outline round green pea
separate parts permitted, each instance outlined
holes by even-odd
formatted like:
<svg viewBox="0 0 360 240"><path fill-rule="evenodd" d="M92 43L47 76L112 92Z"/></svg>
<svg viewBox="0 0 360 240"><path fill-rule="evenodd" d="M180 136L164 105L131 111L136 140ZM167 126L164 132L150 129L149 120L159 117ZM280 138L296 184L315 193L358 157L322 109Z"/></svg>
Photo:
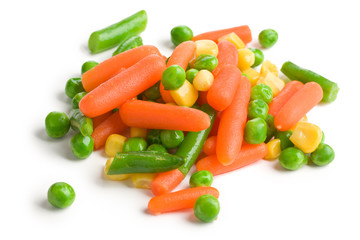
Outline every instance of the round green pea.
<svg viewBox="0 0 360 240"><path fill-rule="evenodd" d="M246 124L244 134L244 138L247 143L254 144L259 144L265 141L265 140L267 136L267 125L264 119L260 118L256 118L249 120Z"/></svg>
<svg viewBox="0 0 360 240"><path fill-rule="evenodd" d="M48 188L47 198L50 204L58 208L65 208L71 206L75 199L75 192L73 188L68 184L64 182L57 182L50 186L49 190Z"/></svg>
<svg viewBox="0 0 360 240"><path fill-rule="evenodd" d="M166 153L168 152L164 146L160 144L152 144L147 148L147 152L148 151L163 152Z"/></svg>
<svg viewBox="0 0 360 240"><path fill-rule="evenodd" d="M254 64L250 67L256 67L260 65L264 60L264 56L263 52L259 49L255 48L249 48L254 54L255 55L255 59Z"/></svg>
<svg viewBox="0 0 360 240"><path fill-rule="evenodd" d="M279 139L280 141L281 150L283 150L290 147L292 147L295 145L291 142L290 138L293 133L293 131L292 130L289 130L285 131L277 131L275 135L275 138Z"/></svg>
<svg viewBox="0 0 360 240"><path fill-rule="evenodd" d="M258 118L256 117L262 118L265 120L267 117L269 108L266 102L261 99L257 99L252 101L251 101L248 106L248 117L249 119Z"/></svg>
<svg viewBox="0 0 360 240"><path fill-rule="evenodd" d="M315 165L322 166L326 165L330 163L334 160L335 156L335 152L332 147L331 147L327 144L321 143L315 151L310 154L310 158L311 160Z"/></svg>
<svg viewBox="0 0 360 240"><path fill-rule="evenodd" d="M211 185L213 181L213 177L212 173L206 170L200 170L202 171L198 171L192 174L190 178L189 183L191 187L209 186L211 186Z"/></svg>
<svg viewBox="0 0 360 240"><path fill-rule="evenodd" d="M76 94L80 92L84 92L85 91L82 84L81 78L70 78L67 82L65 88L65 93L68 97L72 99Z"/></svg>
<svg viewBox="0 0 360 240"><path fill-rule="evenodd" d="M271 47L277 42L278 38L278 34L275 30L271 29L266 29L262 31L261 31L258 38L260 43L262 47L266 48L270 48Z"/></svg>
<svg viewBox="0 0 360 240"><path fill-rule="evenodd" d="M174 27L171 31L171 39L172 43L176 46L185 41L187 41L192 40L193 36L193 32L192 31L189 27L184 25Z"/></svg>
<svg viewBox="0 0 360 240"><path fill-rule="evenodd" d="M78 109L79 107L79 103L83 97L88 93L86 92L79 92L81 93L77 93L72 100L72 108L74 109Z"/></svg>
<svg viewBox="0 0 360 240"><path fill-rule="evenodd" d="M251 91L250 100L262 99L264 101L268 104L272 101L273 97L273 93L271 88L268 85L264 84L258 84L251 88Z"/></svg>
<svg viewBox="0 0 360 240"><path fill-rule="evenodd" d="M74 135L71 140L70 143L72 151L75 156L80 159L84 159L91 155L92 151L93 153L94 143L93 138L90 136L84 136L80 133Z"/></svg>
<svg viewBox="0 0 360 240"><path fill-rule="evenodd" d="M162 130L160 134L160 138L163 145L167 148L175 148L180 145L184 138L184 134L182 131L178 130Z"/></svg>
<svg viewBox="0 0 360 240"><path fill-rule="evenodd" d="M177 65L173 65L168 67L167 67L164 71L162 75L161 81L163 85L165 90L175 90L179 88L184 84L186 77L186 73L184 69L181 66Z"/></svg>
<svg viewBox="0 0 360 240"><path fill-rule="evenodd" d="M58 138L62 137L69 131L70 125L70 121L67 115L63 112L61 112L53 111L48 114L45 120L45 128L48 135L53 138Z"/></svg>
<svg viewBox="0 0 360 240"><path fill-rule="evenodd" d="M304 153L300 150L294 147L290 147L285 149L280 153L279 160L281 166L288 170L296 170L303 166L305 164L307 159L306 158Z"/></svg>
<svg viewBox="0 0 360 240"><path fill-rule="evenodd" d="M159 86L160 82L157 82L155 85L149 88L143 92L143 95L149 100L155 100L161 97Z"/></svg>
<svg viewBox="0 0 360 240"><path fill-rule="evenodd" d="M220 211L220 205L218 199L212 195L208 194L206 194L197 198L195 202L193 210L194 210L194 214L200 221L208 223L214 221L217 217Z"/></svg>
<svg viewBox="0 0 360 240"><path fill-rule="evenodd" d="M277 131L276 127L274 125L274 117L270 114L268 114L266 119L267 127L267 136L265 141L266 143L270 141L275 135Z"/></svg>
<svg viewBox="0 0 360 240"><path fill-rule="evenodd" d="M84 63L83 64L81 68L81 73L83 74L88 71L92 69L93 68L98 65L98 62L94 61L88 61Z"/></svg>
<svg viewBox="0 0 360 240"><path fill-rule="evenodd" d="M125 142L123 146L123 152L133 152L144 151L146 150L148 145L145 139L140 137L131 137L133 138L128 138Z"/></svg>
<svg viewBox="0 0 360 240"><path fill-rule="evenodd" d="M193 81L195 77L199 71L199 70L192 68L186 71L186 79L191 83L193 83Z"/></svg>
<svg viewBox="0 0 360 240"><path fill-rule="evenodd" d="M211 72L212 71L216 68L218 64L218 60L215 56L208 54L200 54L195 60L194 65L193 67L198 70L203 70L203 69L207 70Z"/></svg>

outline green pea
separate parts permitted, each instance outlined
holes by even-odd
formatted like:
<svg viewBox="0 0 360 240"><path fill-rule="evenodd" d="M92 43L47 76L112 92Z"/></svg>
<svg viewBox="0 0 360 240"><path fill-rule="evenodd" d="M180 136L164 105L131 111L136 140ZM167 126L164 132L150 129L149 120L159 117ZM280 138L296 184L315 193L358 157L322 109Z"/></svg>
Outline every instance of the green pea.
<svg viewBox="0 0 360 240"><path fill-rule="evenodd" d="M78 109L79 107L79 103L82 98L88 93L86 92L79 92L81 93L77 93L72 100L72 108L74 109Z"/></svg>
<svg viewBox="0 0 360 240"><path fill-rule="evenodd" d="M249 120L246 124L244 134L244 138L247 143L254 144L259 144L265 141L265 140L267 136L267 125L264 119L260 118L256 118Z"/></svg>
<svg viewBox="0 0 360 240"><path fill-rule="evenodd" d="M213 181L213 177L212 173L206 170L200 170L202 171L198 171L192 174L189 181L191 187L207 186L211 186L211 185Z"/></svg>
<svg viewBox="0 0 360 240"><path fill-rule="evenodd" d="M94 142L91 136L84 136L80 133L79 133L75 135L74 135L71 140L70 143L72 151L75 156L80 159L84 159L91 155L91 154L93 151L94 146Z"/></svg>
<svg viewBox="0 0 360 240"><path fill-rule="evenodd" d="M265 120L267 117L269 108L265 101L264 101L261 99L258 99L251 101L248 106L248 117L249 119L258 118L256 117L262 118Z"/></svg>
<svg viewBox="0 0 360 240"><path fill-rule="evenodd" d="M253 65L250 67L256 67L260 65L264 60L264 56L263 52L259 49L255 48L248 48L254 53L255 57L255 61Z"/></svg>
<svg viewBox="0 0 360 240"><path fill-rule="evenodd" d="M132 152L145 151L147 148L147 143L144 138L138 137L131 137L133 138L128 138L125 142L123 146L123 152Z"/></svg>
<svg viewBox="0 0 360 240"><path fill-rule="evenodd" d="M181 66L177 65L173 65L166 68L163 73L162 76L161 80L165 90L175 90L181 87L184 83L186 78L186 74L184 69Z"/></svg>
<svg viewBox="0 0 360 240"><path fill-rule="evenodd" d="M193 81L195 77L199 71L196 69L192 68L186 71L186 79L191 83L193 83Z"/></svg>
<svg viewBox="0 0 360 240"><path fill-rule="evenodd" d="M323 131L322 132L322 138L321 136L320 144L323 143L324 143L325 139L325 135Z"/></svg>
<svg viewBox="0 0 360 240"><path fill-rule="evenodd" d="M147 148L147 152L148 151L163 152L166 153L168 152L164 146L160 144L152 144Z"/></svg>
<svg viewBox="0 0 360 240"><path fill-rule="evenodd" d="M72 99L76 94L80 92L84 92L85 91L82 84L81 79L82 78L70 78L67 82L65 88L65 92L68 97Z"/></svg>
<svg viewBox="0 0 360 240"><path fill-rule="evenodd" d="M215 56L208 54L200 54L195 60L194 65L193 67L198 70L203 70L203 69L207 70L211 72L212 71L216 68L218 64L218 60Z"/></svg>
<svg viewBox="0 0 360 240"><path fill-rule="evenodd" d="M303 166L305 164L306 160L305 154L300 150L294 147L290 147L285 149L281 152L281 153L279 157L279 161L282 167L283 167L288 170L296 170Z"/></svg>
<svg viewBox="0 0 360 240"><path fill-rule="evenodd" d="M143 45L143 42L141 37L139 36L130 36L126 38L120 43L118 48L113 52L113 56L114 56L118 54L126 51Z"/></svg>
<svg viewBox="0 0 360 240"><path fill-rule="evenodd" d="M272 89L268 86L265 84L258 84L251 88L251 91L250 100L262 99L264 101L268 104L272 101L273 97Z"/></svg>
<svg viewBox="0 0 360 240"><path fill-rule="evenodd" d="M70 125L70 121L67 115L63 112L61 112L53 111L48 114L45 120L45 128L48 135L53 138L58 138L62 137L69 131Z"/></svg>
<svg viewBox="0 0 360 240"><path fill-rule="evenodd" d="M48 188L47 198L50 204L58 208L65 208L71 206L75 199L75 192L73 188L68 184L64 182L57 182L50 186L49 190Z"/></svg>
<svg viewBox="0 0 360 240"><path fill-rule="evenodd" d="M283 150L290 147L293 147L294 145L289 138L290 138L293 133L293 131L292 130L289 130L285 131L277 131L275 135L275 138L279 139L280 141L281 150Z"/></svg>
<svg viewBox="0 0 360 240"><path fill-rule="evenodd" d="M150 145L155 144L161 144L161 141L160 136L161 130L157 129L152 129L148 131L147 136L147 141Z"/></svg>
<svg viewBox="0 0 360 240"><path fill-rule="evenodd" d="M265 48L269 48L271 47L277 42L278 38L278 34L275 30L271 29L266 29L262 31L261 31L258 38L259 39L259 43Z"/></svg>
<svg viewBox="0 0 360 240"><path fill-rule="evenodd" d="M200 110L201 106L196 103L192 106L190 107L196 109Z"/></svg>
<svg viewBox="0 0 360 240"><path fill-rule="evenodd" d="M220 211L220 205L218 199L212 195L208 194L206 194L197 198L194 205L194 214L197 218L203 222L207 222L206 223L214 221L217 217Z"/></svg>
<svg viewBox="0 0 360 240"><path fill-rule="evenodd" d="M193 36L193 32L192 31L189 27L184 25L174 27L171 31L171 39L172 43L176 46L185 41L187 41L192 40Z"/></svg>
<svg viewBox="0 0 360 240"><path fill-rule="evenodd" d="M88 71L92 69L93 68L98 65L98 62L94 61L88 61L84 63L83 64L81 68L81 73L83 74Z"/></svg>
<svg viewBox="0 0 360 240"><path fill-rule="evenodd" d="M270 114L268 114L266 119L267 127L267 136L265 141L266 143L270 141L275 135L277 131L276 127L274 125L274 117Z"/></svg>
<svg viewBox="0 0 360 240"><path fill-rule="evenodd" d="M155 100L161 97L159 86L160 82L157 82L155 85L149 88L143 92L143 95L149 100Z"/></svg>
<svg viewBox="0 0 360 240"><path fill-rule="evenodd" d="M162 130L160 134L161 141L163 145L167 148L175 148L181 144L181 143L184 139L184 134L182 131L176 130Z"/></svg>
<svg viewBox="0 0 360 240"><path fill-rule="evenodd" d="M310 158L313 163L319 166L323 166L328 164L332 162L334 160L335 156L335 152L332 147L331 147L327 144L321 143L315 151L310 154Z"/></svg>

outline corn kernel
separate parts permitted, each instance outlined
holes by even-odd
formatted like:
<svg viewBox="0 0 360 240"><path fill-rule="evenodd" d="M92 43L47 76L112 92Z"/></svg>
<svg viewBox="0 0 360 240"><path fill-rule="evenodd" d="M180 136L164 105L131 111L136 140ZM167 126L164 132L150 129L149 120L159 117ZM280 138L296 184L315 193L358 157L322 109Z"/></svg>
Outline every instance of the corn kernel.
<svg viewBox="0 0 360 240"><path fill-rule="evenodd" d="M276 76L280 75L279 74L279 72L276 66L277 65L272 64L269 60L265 60L262 64L261 68L260 73L262 76L265 76L267 72L271 72L272 73Z"/></svg>
<svg viewBox="0 0 360 240"><path fill-rule="evenodd" d="M141 137L145 139L146 139L147 135L147 129L143 128L131 127L130 130L130 137Z"/></svg>
<svg viewBox="0 0 360 240"><path fill-rule="evenodd" d="M248 76L251 83L252 88L254 86L255 86L259 78L260 74L260 73L256 71L256 70L252 68L249 68L242 72Z"/></svg>
<svg viewBox="0 0 360 240"><path fill-rule="evenodd" d="M254 64L255 60L255 56L253 52L247 48L242 48L244 49L238 49L238 68L242 71L244 71L251 67Z"/></svg>
<svg viewBox="0 0 360 240"><path fill-rule="evenodd" d="M240 49L245 48L245 44L244 43L240 38L238 35L233 32L228 34L227 34L223 36L218 39L218 42L225 40L226 40L232 43L236 46L237 49Z"/></svg>
<svg viewBox="0 0 360 240"><path fill-rule="evenodd" d="M320 128L316 125L308 122L299 122L297 125L290 138L289 138L294 145L305 153L310 153L316 150L316 149L320 143L322 136L322 132Z"/></svg>
<svg viewBox="0 0 360 240"><path fill-rule="evenodd" d="M294 131L298 123L303 122L308 122L308 119L306 115L302 118L302 119L291 128L292 131Z"/></svg>
<svg viewBox="0 0 360 240"><path fill-rule="evenodd" d="M267 72L265 76L260 76L259 81L258 79L257 84L265 84L269 86L272 90L273 94L274 97L278 95L280 91L284 88L285 84L283 80L276 76L272 73L271 72Z"/></svg>
<svg viewBox="0 0 360 240"><path fill-rule="evenodd" d="M117 134L111 134L107 139L105 145L105 152L108 157L114 157L117 152L122 152L123 146L127 138L124 136Z"/></svg>
<svg viewBox="0 0 360 240"><path fill-rule="evenodd" d="M198 98L198 92L191 83L187 80L185 80L184 84L179 88L175 90L170 90L170 93L177 105L181 106L185 106L190 107L194 105Z"/></svg>
<svg viewBox="0 0 360 240"><path fill-rule="evenodd" d="M197 91L208 91L213 83L214 79L214 77L212 73L210 71L206 70L200 70L197 74L193 80L193 85Z"/></svg>
<svg viewBox="0 0 360 240"><path fill-rule="evenodd" d="M131 175L131 179L133 183L136 188L149 189L151 189L151 184L156 175L155 173L136 173Z"/></svg>
<svg viewBox="0 0 360 240"><path fill-rule="evenodd" d="M107 173L111 164L113 160L113 158L109 158L106 162L104 170L105 176L109 179L115 181L121 181L126 179L130 177L130 174L126 174L112 175L108 175Z"/></svg>
<svg viewBox="0 0 360 240"><path fill-rule="evenodd" d="M274 139L270 141L266 144L266 145L268 149L267 155L264 158L264 159L269 160L274 160L278 158L281 152L281 143L280 139Z"/></svg>
<svg viewBox="0 0 360 240"><path fill-rule="evenodd" d="M214 41L210 40L197 40L199 41L195 41L196 47L195 54L195 58L196 58L201 54L207 54L217 56L218 54L218 47L216 43Z"/></svg>

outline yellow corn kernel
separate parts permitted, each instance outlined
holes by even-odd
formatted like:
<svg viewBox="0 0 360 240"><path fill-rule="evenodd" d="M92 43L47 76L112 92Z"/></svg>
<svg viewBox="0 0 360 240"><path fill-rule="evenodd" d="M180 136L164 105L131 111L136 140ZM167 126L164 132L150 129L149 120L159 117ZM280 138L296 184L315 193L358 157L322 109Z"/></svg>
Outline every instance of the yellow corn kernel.
<svg viewBox="0 0 360 240"><path fill-rule="evenodd" d="M269 141L266 145L268 149L267 155L264 158L264 159L269 160L274 160L278 158L281 152L281 143L280 139L272 139L274 140Z"/></svg>
<svg viewBox="0 0 360 240"><path fill-rule="evenodd" d="M149 189L151 189L151 184L156 175L155 173L136 173L131 175L131 179L133 183L136 188Z"/></svg>
<svg viewBox="0 0 360 240"><path fill-rule="evenodd" d="M271 72L272 73L276 76L280 75L279 74L279 72L276 66L277 65L272 64L269 60L265 60L262 64L261 68L260 73L262 76L265 76L267 72Z"/></svg>
<svg viewBox="0 0 360 240"><path fill-rule="evenodd" d="M255 60L255 56L253 52L247 48L242 48L244 49L238 49L238 68L242 71L244 71L251 67L254 64Z"/></svg>
<svg viewBox="0 0 360 240"><path fill-rule="evenodd" d="M114 157L117 152L122 152L123 146L127 138L124 136L117 134L111 134L107 139L105 145L105 152L108 157Z"/></svg>
<svg viewBox="0 0 360 240"><path fill-rule="evenodd" d="M147 129L143 128L131 127L130 130L130 137L141 137L145 139L146 139L147 135Z"/></svg>
<svg viewBox="0 0 360 240"><path fill-rule="evenodd" d="M225 40L226 40L232 43L236 46L237 49L240 49L245 48L245 44L244 43L240 38L238 35L233 32L228 34L227 34L223 36L218 39L218 42Z"/></svg>
<svg viewBox="0 0 360 240"><path fill-rule="evenodd" d="M256 71L256 70L252 68L249 68L247 69L242 72L248 76L251 83L252 88L254 86L255 86L259 78L260 74L260 73Z"/></svg>
<svg viewBox="0 0 360 240"><path fill-rule="evenodd" d="M193 80L193 85L197 91L208 91L213 83L214 79L214 77L212 73L210 71L206 70L200 70L196 75L194 79Z"/></svg>
<svg viewBox="0 0 360 240"><path fill-rule="evenodd" d="M199 41L195 41L196 46L195 55L196 59L200 54L206 54L213 55L216 57L218 54L218 47L216 43L214 41L210 40L197 40Z"/></svg>
<svg viewBox="0 0 360 240"><path fill-rule="evenodd" d="M170 93L173 99L176 103L177 105L181 106L185 106L190 107L194 105L198 98L198 92L191 83L187 80L185 80L184 84L178 89L174 90L170 90Z"/></svg>
<svg viewBox="0 0 360 240"><path fill-rule="evenodd" d="M106 162L104 170L105 176L109 179L115 181L121 181L126 179L130 177L130 174L126 174L112 175L108 175L107 173L111 164L113 160L113 158L109 158Z"/></svg>
<svg viewBox="0 0 360 240"><path fill-rule="evenodd" d="M316 125L308 122L299 122L297 125L290 138L289 138L294 145L305 153L310 153L316 150L316 149L320 143L322 136L322 132L320 128Z"/></svg>
<svg viewBox="0 0 360 240"><path fill-rule="evenodd" d="M292 131L294 131L298 123L303 122L308 122L308 119L306 115L302 118L302 119L291 128Z"/></svg>
<svg viewBox="0 0 360 240"><path fill-rule="evenodd" d="M258 80L257 84L265 84L269 86L272 90L274 98L276 96L277 96L280 91L284 88L285 84L283 80L276 76L272 73L271 72L267 72L265 76L260 76L259 80Z"/></svg>

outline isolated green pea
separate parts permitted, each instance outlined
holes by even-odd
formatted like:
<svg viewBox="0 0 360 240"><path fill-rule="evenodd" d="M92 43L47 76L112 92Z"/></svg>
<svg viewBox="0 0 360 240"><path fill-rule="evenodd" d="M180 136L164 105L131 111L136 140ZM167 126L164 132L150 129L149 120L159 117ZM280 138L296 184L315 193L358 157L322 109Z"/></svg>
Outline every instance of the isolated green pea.
<svg viewBox="0 0 360 240"><path fill-rule="evenodd" d="M93 151L94 146L94 142L91 136L84 136L80 133L79 133L75 135L74 135L71 140L70 143L72 151L75 156L80 159L84 159L90 156Z"/></svg>
<svg viewBox="0 0 360 240"><path fill-rule="evenodd" d="M218 60L215 56L208 54L200 54L195 60L194 65L193 67L199 71L204 69L210 71L210 72L214 70L217 66L218 64Z"/></svg>
<svg viewBox="0 0 360 240"><path fill-rule="evenodd" d="M210 222L214 221L217 217L220 211L220 205L218 199L212 195L208 194L205 194L197 198L194 205L194 214L197 218L203 222Z"/></svg>
<svg viewBox="0 0 360 240"><path fill-rule="evenodd" d="M271 29L266 29L262 31L261 31L258 38L259 39L259 43L265 48L269 48L271 47L277 42L278 38L278 34L275 30Z"/></svg>
<svg viewBox="0 0 360 240"><path fill-rule="evenodd" d="M75 199L75 192L73 188L68 184L64 182L57 182L50 186L49 190L48 188L47 198L50 204L51 204L55 207L60 208L65 208L71 206Z"/></svg>
<svg viewBox="0 0 360 240"><path fill-rule="evenodd" d="M166 68L163 73L162 76L161 80L165 90L175 90L181 87L184 83L186 78L186 74L184 69L181 66L177 65L173 65Z"/></svg>
<svg viewBox="0 0 360 240"><path fill-rule="evenodd" d="M269 108L266 102L261 99L257 99L252 101L251 101L248 106L248 118L251 119L259 117L265 120L267 117Z"/></svg>
<svg viewBox="0 0 360 240"><path fill-rule="evenodd" d="M130 152L145 151L147 148L147 142L141 137L131 137L133 138L128 138L125 142L123 146L123 152Z"/></svg>
<svg viewBox="0 0 360 240"><path fill-rule="evenodd" d="M296 170L303 166L307 161L307 160L304 153L300 150L294 147L290 147L285 149L281 152L281 153L279 157L279 162L281 165L283 167L288 170Z"/></svg>
<svg viewBox="0 0 360 240"><path fill-rule="evenodd" d="M193 32L192 31L189 27L184 25L174 27L171 31L171 39L172 43L176 46L185 41L187 41L192 40L193 36Z"/></svg>
<svg viewBox="0 0 360 240"><path fill-rule="evenodd" d="M260 118L256 118L249 120L246 124L244 134L244 138L247 143L254 144L259 144L265 141L265 140L267 136L267 125L264 119Z"/></svg>
<svg viewBox="0 0 360 240"><path fill-rule="evenodd" d="M334 160L335 156L335 151L327 144L321 143L315 151L310 154L310 158L313 163L319 166L323 166L328 164L332 162Z"/></svg>
<svg viewBox="0 0 360 240"><path fill-rule="evenodd" d="M200 170L202 171L198 171L192 174L190 178L189 183L191 187L207 186L211 186L211 185L213 181L213 177L212 173L206 170Z"/></svg>
<svg viewBox="0 0 360 240"><path fill-rule="evenodd" d="M93 68L98 65L98 62L94 61L88 61L84 63L83 64L81 68L81 74L83 74L88 71L92 69Z"/></svg>
<svg viewBox="0 0 360 240"><path fill-rule="evenodd" d="M45 128L48 135L53 138L59 138L63 136L69 131L70 125L70 121L67 115L63 112L61 112L53 111L48 114L45 120Z"/></svg>

